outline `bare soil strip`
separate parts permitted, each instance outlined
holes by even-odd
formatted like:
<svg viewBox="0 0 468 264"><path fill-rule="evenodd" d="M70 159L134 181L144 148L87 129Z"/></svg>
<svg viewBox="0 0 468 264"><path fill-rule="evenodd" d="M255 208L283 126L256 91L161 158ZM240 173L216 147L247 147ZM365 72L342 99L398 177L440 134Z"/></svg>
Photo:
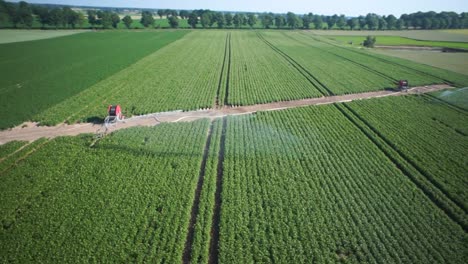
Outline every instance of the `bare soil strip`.
<svg viewBox="0 0 468 264"><path fill-rule="evenodd" d="M285 101L247 106L237 107L225 106L219 109L214 109L191 111L178 111L158 113L132 117L109 128L109 132L111 132L126 128L138 126L153 126L163 122L171 122L192 121L204 118L213 119L231 115L236 115L251 114L260 111L272 111L314 105L328 104L381 97L392 96L399 96L409 94L421 94L440 90L454 88L445 84L427 86L410 88L407 92L402 92L386 90L362 93L297 100L289 101ZM28 122L11 129L0 131L0 144L4 144L8 142L16 140L33 141L43 137L48 138L53 138L61 136L73 136L84 133L95 133L103 126L100 124L86 123L72 124L74 125L62 124L53 127L41 126L37 123Z"/></svg>
<svg viewBox="0 0 468 264"><path fill-rule="evenodd" d="M213 126L213 122L211 122L207 135L202 161L200 167L199 176L196 189L194 198L191 210L191 216L188 229L187 236L184 249L182 263L190 263L191 258L192 246L194 237L196 220L198 215L200 199L202 189L204 180L206 167L212 135Z"/></svg>
<svg viewBox="0 0 468 264"><path fill-rule="evenodd" d="M226 134L227 120L226 118L223 118L222 131L220 142L220 150L218 155L217 177L216 181L215 202L213 210L213 215L211 229L211 235L209 251L209 264L217 264L219 261L219 239L220 229L221 209L221 205L222 201L221 197L222 189L223 167L224 159Z"/></svg>

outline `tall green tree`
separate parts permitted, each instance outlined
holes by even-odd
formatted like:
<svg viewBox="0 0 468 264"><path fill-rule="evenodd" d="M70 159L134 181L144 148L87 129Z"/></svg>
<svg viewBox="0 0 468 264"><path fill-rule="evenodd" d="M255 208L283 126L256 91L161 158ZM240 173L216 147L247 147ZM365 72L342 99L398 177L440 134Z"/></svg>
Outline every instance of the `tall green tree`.
<svg viewBox="0 0 468 264"><path fill-rule="evenodd" d="M244 14L241 13L240 15L240 19L241 23L243 26L247 26L248 24L248 16Z"/></svg>
<svg viewBox="0 0 468 264"><path fill-rule="evenodd" d="M336 23L337 27L340 29L344 29L346 25L346 17L344 15L340 15L337 20Z"/></svg>
<svg viewBox="0 0 468 264"><path fill-rule="evenodd" d="M132 16L126 15L122 20L127 28L127 29L131 29L130 28L133 22L133 19L130 17Z"/></svg>
<svg viewBox="0 0 468 264"><path fill-rule="evenodd" d="M111 13L111 17L112 25L113 28L117 29L118 25L119 24L121 19L120 18L118 14L116 13Z"/></svg>
<svg viewBox="0 0 468 264"><path fill-rule="evenodd" d="M55 28L58 28L60 24L61 25L63 24L64 18L62 9L58 8L55 8L50 11L49 19L49 23L51 26L55 26Z"/></svg>
<svg viewBox="0 0 468 264"><path fill-rule="evenodd" d="M316 29L322 29L323 27L323 21L321 16L317 15L315 15L313 21L315 30Z"/></svg>
<svg viewBox="0 0 468 264"><path fill-rule="evenodd" d="M304 15L301 17L303 28L306 29L310 29L310 26L311 20L309 15Z"/></svg>
<svg viewBox="0 0 468 264"><path fill-rule="evenodd" d="M189 17L190 13L186 10L181 10L179 13L180 18L185 19L187 19Z"/></svg>
<svg viewBox="0 0 468 264"><path fill-rule="evenodd" d="M112 18L112 14L110 11L106 11L104 12L98 12L97 15L99 20L99 24L101 24L104 29L109 29L111 28L113 24Z"/></svg>
<svg viewBox="0 0 468 264"><path fill-rule="evenodd" d="M94 27L98 24L97 17L97 12L94 10L88 10L87 13L88 19L88 23L93 27Z"/></svg>
<svg viewBox="0 0 468 264"><path fill-rule="evenodd" d="M261 22L263 27L269 29L273 24L274 19L274 15L271 13L264 13L266 14L262 14L261 18L260 16Z"/></svg>
<svg viewBox="0 0 468 264"><path fill-rule="evenodd" d="M211 23L211 14L207 12L203 13L201 17L201 21L200 21L202 25L203 29L204 28L210 27Z"/></svg>
<svg viewBox="0 0 468 264"><path fill-rule="evenodd" d="M275 15L275 17L274 21L275 25L278 29L284 27L285 23L285 19L284 16L277 14L279 15Z"/></svg>
<svg viewBox="0 0 468 264"><path fill-rule="evenodd" d="M347 21L347 24L351 30L355 30L355 29L359 28L359 19L357 18L352 18Z"/></svg>
<svg viewBox="0 0 468 264"><path fill-rule="evenodd" d="M377 30L379 27L379 17L375 14L369 13L368 15L367 13L365 20L367 25L369 29L373 30Z"/></svg>
<svg viewBox="0 0 468 264"><path fill-rule="evenodd" d="M165 10L161 9L157 10L157 12L158 16L159 14L159 16L161 20L163 16L166 15Z"/></svg>
<svg viewBox="0 0 468 264"><path fill-rule="evenodd" d="M198 22L198 16L197 12L193 11L194 12L191 12L188 19L188 23L192 28L196 28L196 26Z"/></svg>
<svg viewBox="0 0 468 264"><path fill-rule="evenodd" d="M240 28L240 27L242 24L241 18L239 14L236 13L233 17L233 23L235 28Z"/></svg>
<svg viewBox="0 0 468 264"><path fill-rule="evenodd" d="M177 16L170 15L169 17L168 15L168 21L171 28L178 28L179 24L179 20Z"/></svg>
<svg viewBox="0 0 468 264"><path fill-rule="evenodd" d="M390 15L386 17L387 27L388 29L392 30L396 28L397 19L394 15Z"/></svg>
<svg viewBox="0 0 468 264"><path fill-rule="evenodd" d="M155 21L151 12L149 11L144 11L142 12L142 16L140 22L140 23L145 27L153 26Z"/></svg>
<svg viewBox="0 0 468 264"><path fill-rule="evenodd" d="M293 29L297 28L299 24L299 20L296 14L292 13L293 12L288 12L286 16L286 21L288 26L292 29Z"/></svg>
<svg viewBox="0 0 468 264"><path fill-rule="evenodd" d="M45 28L46 25L49 24L49 9L45 7L41 6L36 6L33 8L33 12L38 18L38 19L42 26L42 28Z"/></svg>
<svg viewBox="0 0 468 264"><path fill-rule="evenodd" d="M216 21L218 29L219 28L224 28L226 23L225 21L225 17L223 13L220 12L216 12L214 18L215 16L215 21Z"/></svg>
<svg viewBox="0 0 468 264"><path fill-rule="evenodd" d="M255 14L251 13L248 14L248 18L247 22L248 24L252 29L255 26L257 22L257 18Z"/></svg>
<svg viewBox="0 0 468 264"><path fill-rule="evenodd" d="M231 27L233 24L233 18L232 14L228 12L229 13L227 13L224 15L226 24L227 27Z"/></svg>
<svg viewBox="0 0 468 264"><path fill-rule="evenodd" d="M17 10L12 18L13 18L13 23L16 28L17 23L18 24L22 24L28 27L32 27L33 21L32 10L30 6L27 2L23 1L20 1L18 5Z"/></svg>

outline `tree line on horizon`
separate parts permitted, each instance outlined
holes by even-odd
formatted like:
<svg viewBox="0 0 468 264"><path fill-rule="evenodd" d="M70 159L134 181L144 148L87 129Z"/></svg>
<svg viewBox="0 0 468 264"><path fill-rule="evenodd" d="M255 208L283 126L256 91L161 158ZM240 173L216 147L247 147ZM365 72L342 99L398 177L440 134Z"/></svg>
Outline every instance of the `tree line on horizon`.
<svg viewBox="0 0 468 264"><path fill-rule="evenodd" d="M402 15L398 18L393 15L383 16L371 13L365 16L351 17L336 14L331 16L320 15L311 13L300 15L290 12L285 14L263 13L248 13L220 12L208 10L180 10L160 9L155 11L149 10L142 10L140 24L146 27L154 27L156 21L154 17L158 15L160 19L166 18L170 28L178 28L181 20L186 20L189 28L226 28L259 27L269 29L273 28L282 29L286 28L293 29L323 29L378 30L425 29L455 29L468 28L468 12L459 13L453 12L419 12ZM0 0L0 26L10 24L14 29L20 25L24 27L31 28L35 19L41 24L42 28L48 26L56 28L101 28L105 29L116 28L121 21L127 28L131 29L134 22L131 16L120 17L118 13L110 10L87 10L86 16L81 12L74 11L69 7L54 7L49 5L29 4L24 1L13 3Z"/></svg>

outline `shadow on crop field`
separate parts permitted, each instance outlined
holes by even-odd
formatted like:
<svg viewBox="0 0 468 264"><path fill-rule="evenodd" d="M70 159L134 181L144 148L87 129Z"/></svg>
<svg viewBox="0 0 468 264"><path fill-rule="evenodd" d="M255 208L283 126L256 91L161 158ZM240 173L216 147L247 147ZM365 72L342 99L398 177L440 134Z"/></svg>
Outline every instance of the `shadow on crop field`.
<svg viewBox="0 0 468 264"><path fill-rule="evenodd" d="M91 117L86 118L86 122L89 123L98 124L102 124L104 121L105 120L101 117L95 116Z"/></svg>

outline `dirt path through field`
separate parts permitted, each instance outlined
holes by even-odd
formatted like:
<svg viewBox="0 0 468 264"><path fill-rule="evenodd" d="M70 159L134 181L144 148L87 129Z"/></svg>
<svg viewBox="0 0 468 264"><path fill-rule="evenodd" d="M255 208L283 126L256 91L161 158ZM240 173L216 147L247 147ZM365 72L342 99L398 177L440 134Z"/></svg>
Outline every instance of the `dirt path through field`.
<svg viewBox="0 0 468 264"><path fill-rule="evenodd" d="M153 126L163 122L178 122L191 121L204 118L208 118L213 119L230 115L237 115L250 114L259 111L271 111L313 105L329 104L339 102L347 102L355 100L367 99L380 97L424 93L445 89L454 88L448 85L443 84L420 87L415 87L410 89L406 92L386 91L380 91L334 96L270 103L239 107L224 107L219 109L215 109L191 111L178 111L158 113L132 117L109 128L109 132L136 126ZM52 127L40 126L36 123L28 122L8 130L0 131L0 145L14 140L33 141L43 137L48 138L52 138L60 136L74 136L83 133L95 133L102 128L102 124L83 123L70 125L62 124Z"/></svg>

